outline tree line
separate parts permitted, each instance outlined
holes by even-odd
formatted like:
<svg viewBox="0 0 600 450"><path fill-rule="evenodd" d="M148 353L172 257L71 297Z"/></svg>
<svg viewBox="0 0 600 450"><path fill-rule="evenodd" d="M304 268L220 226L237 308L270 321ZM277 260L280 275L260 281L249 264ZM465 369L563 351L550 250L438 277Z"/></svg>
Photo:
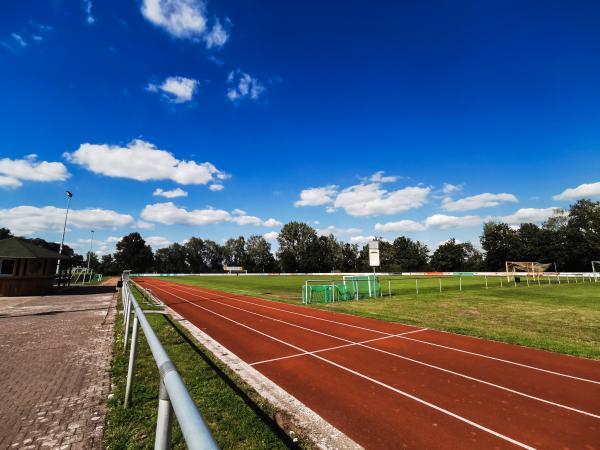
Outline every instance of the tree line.
<svg viewBox="0 0 600 450"><path fill-rule="evenodd" d="M267 273L276 272L360 272L369 271L368 245L361 246L341 241L333 235L319 235L314 228L303 222L292 221L283 226L277 239L280 248L274 253L270 243L261 236L231 238L222 245L208 239L193 237L181 244L175 243L154 252L137 231L125 236L117 243L115 252L98 258L92 254L91 266L100 273L116 274L127 268L137 272L178 273L222 273L225 265L242 267L249 272ZM555 215L539 226L532 223L524 223L515 228L504 223L489 222L484 225L480 240L482 252L475 248L471 242L461 243L452 238L442 244L432 253L426 244L401 235L391 241L379 239L381 271L392 272L425 271L475 271L479 270L502 271L506 260L556 263L559 271L590 271L592 260L600 260L600 202L583 199L570 206L567 211L557 210ZM0 238L11 234L7 229L0 229ZM84 259L67 247L73 256Z"/></svg>

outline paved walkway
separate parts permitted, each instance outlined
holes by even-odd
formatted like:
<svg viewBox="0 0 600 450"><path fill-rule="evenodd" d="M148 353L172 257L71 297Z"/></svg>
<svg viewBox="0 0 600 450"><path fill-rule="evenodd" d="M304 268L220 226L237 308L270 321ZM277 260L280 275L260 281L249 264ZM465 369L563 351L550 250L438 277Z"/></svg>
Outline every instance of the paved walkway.
<svg viewBox="0 0 600 450"><path fill-rule="evenodd" d="M0 407L0 449L101 449L106 412L106 401L110 391L109 372L112 348L116 298L113 292L89 295L66 295L12 298L0 297L0 384L2 388Z"/></svg>

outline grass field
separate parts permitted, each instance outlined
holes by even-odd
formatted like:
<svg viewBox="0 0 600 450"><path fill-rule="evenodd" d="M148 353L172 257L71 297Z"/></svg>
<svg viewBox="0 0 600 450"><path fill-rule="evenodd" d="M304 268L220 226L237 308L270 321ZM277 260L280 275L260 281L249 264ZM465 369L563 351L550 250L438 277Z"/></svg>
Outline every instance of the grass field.
<svg viewBox="0 0 600 450"><path fill-rule="evenodd" d="M147 318L165 349L177 367L190 393L195 400L220 448L229 449L282 449L296 447L287 436L274 424L267 404L256 394L232 373L215 361L212 357L169 318L161 314L147 314ZM123 351L123 316L119 314L115 326L115 342L111 373L113 387L104 439L104 447L108 449L153 449L158 399L159 372L142 332L139 333L132 405L129 409L123 409L123 403L128 357L128 352ZM187 448L179 428L174 419L173 448L180 449ZM157 309L142 303L140 296L135 294L144 309Z"/></svg>
<svg viewBox="0 0 600 450"><path fill-rule="evenodd" d="M531 282L528 288L524 278L518 287L504 281L501 289L499 278L489 278L487 290L484 277L462 277L462 291L459 291L459 278L442 280L442 293L437 279L419 279L409 278L391 281L392 297L388 296L388 280L381 281L384 298L342 302L331 304L310 304L311 307L336 311L384 320L428 327L583 357L600 359L600 282L568 283L564 277L560 285L553 279L550 285L543 278L539 284ZM307 279L338 280L342 277L266 276L196 277L191 276L160 278L170 281L290 303L301 304L301 287ZM415 293L419 283L419 295Z"/></svg>

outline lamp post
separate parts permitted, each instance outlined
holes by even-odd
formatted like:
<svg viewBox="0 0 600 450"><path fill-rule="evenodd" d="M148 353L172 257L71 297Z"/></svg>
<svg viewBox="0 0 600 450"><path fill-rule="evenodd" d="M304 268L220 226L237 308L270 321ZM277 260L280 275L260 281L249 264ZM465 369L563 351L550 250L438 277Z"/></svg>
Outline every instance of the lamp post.
<svg viewBox="0 0 600 450"><path fill-rule="evenodd" d="M69 191L65 191L67 196L67 205L64 224L63 229L60 247L59 248L59 256L60 254L61 256L64 243L64 239L65 235L67 222L70 203L70 199L72 198L73 194ZM60 273L61 264L61 260L59 258L57 266L57 274Z"/></svg>
<svg viewBox="0 0 600 450"><path fill-rule="evenodd" d="M86 274L89 273L90 267L90 263L92 251L93 242L94 230L91 230L91 235L90 248L88 253L87 262L87 267ZM82 284L86 283L85 282L85 273L84 275L84 279ZM88 283L91 283L91 274Z"/></svg>

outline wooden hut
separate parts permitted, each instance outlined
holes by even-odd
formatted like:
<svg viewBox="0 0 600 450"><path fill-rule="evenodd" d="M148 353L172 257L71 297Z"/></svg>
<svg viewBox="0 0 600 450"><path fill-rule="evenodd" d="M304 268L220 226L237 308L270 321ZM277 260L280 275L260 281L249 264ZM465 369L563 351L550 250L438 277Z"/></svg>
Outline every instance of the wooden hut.
<svg viewBox="0 0 600 450"><path fill-rule="evenodd" d="M0 296L19 296L42 295L49 293L52 289L55 279L58 260L68 260L69 258L47 249L18 238L0 240Z"/></svg>

